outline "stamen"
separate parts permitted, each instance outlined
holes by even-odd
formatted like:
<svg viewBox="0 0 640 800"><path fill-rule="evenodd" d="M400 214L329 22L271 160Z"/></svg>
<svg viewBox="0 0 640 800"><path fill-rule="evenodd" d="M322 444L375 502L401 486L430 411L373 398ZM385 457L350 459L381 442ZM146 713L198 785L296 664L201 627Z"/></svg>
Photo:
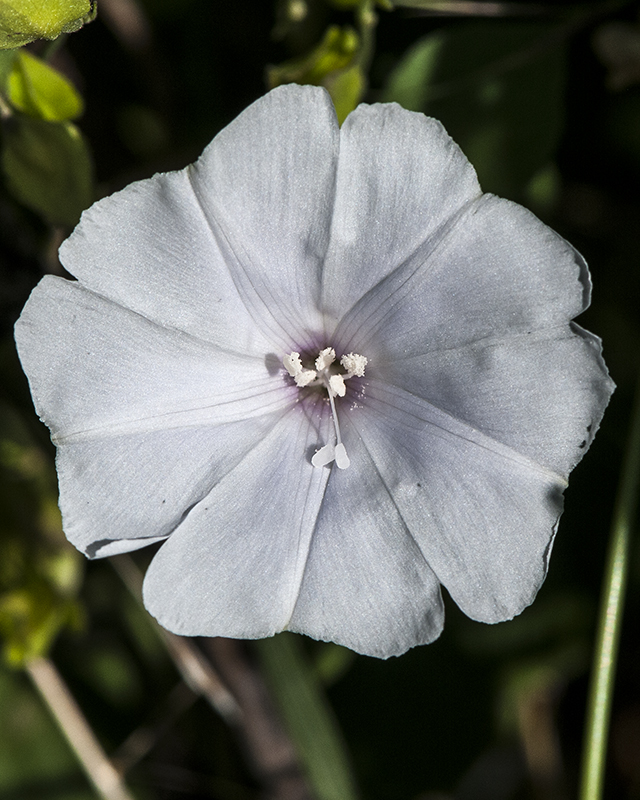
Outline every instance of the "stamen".
<svg viewBox="0 0 640 800"><path fill-rule="evenodd" d="M315 362L315 365L318 372L321 372L329 367L336 359L336 354L333 348L329 347L321 350Z"/></svg>
<svg viewBox="0 0 640 800"><path fill-rule="evenodd" d="M344 444L340 443L335 448L335 457L336 465L341 469L347 469L350 465L350 460L347 454Z"/></svg>
<svg viewBox="0 0 640 800"><path fill-rule="evenodd" d="M345 469L349 467L350 461L347 455L345 446L342 442L339 424L334 399L330 390L328 393L330 402L333 422L337 441L335 449L335 455L336 465L341 469Z"/></svg>
<svg viewBox="0 0 640 800"><path fill-rule="evenodd" d="M355 353L344 354L340 360L341 366L346 370L346 374L337 373L331 374L330 367L336 360L336 352L331 346L320 351L315 361L316 370L303 368L299 352L295 351L283 357L283 365L294 380L297 386L302 388L311 384L321 384L326 388L331 408L331 416L335 432L336 444L327 443L313 455L311 462L314 467L322 467L334 462L339 469L346 469L351 465L345 446L342 441L334 397L344 397L346 393L345 380L354 377L363 377L368 358Z"/></svg>
<svg viewBox="0 0 640 800"><path fill-rule="evenodd" d="M311 462L314 467L322 467L332 462L335 458L335 453L336 449L333 444L327 444L320 448L312 457Z"/></svg>
<svg viewBox="0 0 640 800"><path fill-rule="evenodd" d="M332 375L329 379L329 392L339 396L344 397L346 393L346 388L343 376L339 374L335 374L337 375Z"/></svg>
<svg viewBox="0 0 640 800"><path fill-rule="evenodd" d="M291 377L294 377L303 370L302 364L300 359L300 355L297 351L284 356L283 360L283 364L289 373Z"/></svg>
<svg viewBox="0 0 640 800"><path fill-rule="evenodd" d="M306 386L316 379L317 375L315 371L306 369L302 365L299 352L293 352L284 356L283 363L288 372L294 379L297 386L302 387Z"/></svg>
<svg viewBox="0 0 640 800"><path fill-rule="evenodd" d="M346 377L354 377L352 376L360 377L364 376L365 368L368 361L366 357L353 353L348 353L350 354L343 355L340 362L348 374Z"/></svg>

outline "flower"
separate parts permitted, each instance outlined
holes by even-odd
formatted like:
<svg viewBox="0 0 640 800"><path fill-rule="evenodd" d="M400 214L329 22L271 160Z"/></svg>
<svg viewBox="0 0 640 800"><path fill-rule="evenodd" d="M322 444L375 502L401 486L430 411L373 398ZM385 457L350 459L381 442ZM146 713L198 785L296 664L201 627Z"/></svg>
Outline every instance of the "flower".
<svg viewBox="0 0 640 800"><path fill-rule="evenodd" d="M590 285L586 263L569 244L521 206L481 193L474 170L438 122L394 105L360 105L339 130L329 96L323 89L288 85L259 99L216 137L193 166L134 184L89 208L59 254L76 282L49 275L35 288L16 326L16 340L37 410L55 441L64 529L70 541L91 558L129 551L164 539L144 578L144 603L162 625L180 634L259 638L287 629L383 658L436 639L443 627L442 583L466 615L490 623L511 618L532 602L546 572L568 474L591 442L613 388L600 354L600 340L571 322L589 303Z"/></svg>

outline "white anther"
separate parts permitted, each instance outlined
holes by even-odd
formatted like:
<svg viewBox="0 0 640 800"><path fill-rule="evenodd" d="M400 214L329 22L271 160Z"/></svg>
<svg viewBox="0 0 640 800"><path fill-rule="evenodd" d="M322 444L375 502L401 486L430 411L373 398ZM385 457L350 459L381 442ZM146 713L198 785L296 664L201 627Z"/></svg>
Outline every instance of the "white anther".
<svg viewBox="0 0 640 800"><path fill-rule="evenodd" d="M295 378L295 376L301 373L303 369L299 352L293 352L290 354L284 356L283 363L290 375Z"/></svg>
<svg viewBox="0 0 640 800"><path fill-rule="evenodd" d="M297 386L302 387L306 386L316 379L316 371L305 369L302 365L298 351L290 354L284 356L283 363L288 372L294 379Z"/></svg>
<svg viewBox="0 0 640 800"><path fill-rule="evenodd" d="M335 458L335 451L336 449L333 444L327 444L320 448L313 456L311 462L314 467L322 467L332 462Z"/></svg>
<svg viewBox="0 0 640 800"><path fill-rule="evenodd" d="M295 382L298 387L305 387L316 379L316 372L312 370L303 369L301 373L300 373L294 377Z"/></svg>
<svg viewBox="0 0 640 800"><path fill-rule="evenodd" d="M352 376L360 377L364 376L365 368L369 360L365 357L355 353L348 353L350 354L343 355L340 362L348 374L346 377L354 377Z"/></svg>
<svg viewBox="0 0 640 800"><path fill-rule="evenodd" d="M332 375L329 379L329 390L340 397L344 397L346 393L346 388L343 376L339 374L335 374L337 375Z"/></svg>
<svg viewBox="0 0 640 800"><path fill-rule="evenodd" d="M336 359L336 354L334 349L330 347L321 350L315 362L316 370L320 372L328 368Z"/></svg>

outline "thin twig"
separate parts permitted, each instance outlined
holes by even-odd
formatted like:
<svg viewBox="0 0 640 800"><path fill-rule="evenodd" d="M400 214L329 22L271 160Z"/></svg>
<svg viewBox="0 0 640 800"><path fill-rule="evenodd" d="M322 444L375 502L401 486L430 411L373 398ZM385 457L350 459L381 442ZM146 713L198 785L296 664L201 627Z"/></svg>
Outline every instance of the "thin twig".
<svg viewBox="0 0 640 800"><path fill-rule="evenodd" d="M186 684L197 694L204 696L217 713L230 725L238 725L241 715L241 710L233 696L224 685L210 663L190 639L176 635L164 629L149 616L150 621L165 644L177 668ZM141 596L142 575L131 557L124 554L111 557L111 562L127 587L139 602Z"/></svg>
<svg viewBox="0 0 640 800"><path fill-rule="evenodd" d="M219 637L204 639L203 644L211 655L223 678L234 694L243 711L243 725L237 730L247 755L247 761L252 767L257 778L266 789L265 800L313 800L314 796L303 773L299 757L292 741L285 729L260 670L251 660L245 642Z"/></svg>
<svg viewBox="0 0 640 800"><path fill-rule="evenodd" d="M37 658L29 661L24 667L49 708L91 782L103 800L135 800L120 775L105 753L62 677L51 660L47 658Z"/></svg>

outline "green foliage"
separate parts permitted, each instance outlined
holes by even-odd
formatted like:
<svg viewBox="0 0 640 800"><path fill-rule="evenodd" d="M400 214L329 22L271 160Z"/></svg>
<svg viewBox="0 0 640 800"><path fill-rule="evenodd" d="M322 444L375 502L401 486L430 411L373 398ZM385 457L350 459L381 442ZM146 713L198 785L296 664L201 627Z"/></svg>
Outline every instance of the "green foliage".
<svg viewBox="0 0 640 800"><path fill-rule="evenodd" d="M63 121L77 118L83 112L83 102L81 97L69 81L43 61L21 49L14 59L7 83L7 97L13 107L33 117L51 121Z"/></svg>
<svg viewBox="0 0 640 800"><path fill-rule="evenodd" d="M19 414L9 405L2 403L0 407L0 502L3 512L0 522L0 633L3 639L3 657L11 666L18 666L28 659L45 654L62 627L80 623L80 611L75 598L81 578L81 557L64 539L57 502L56 482L53 464L31 438Z"/></svg>
<svg viewBox="0 0 640 800"><path fill-rule="evenodd" d="M92 166L87 146L78 128L70 122L55 123L22 115L17 115L5 121L2 166L10 191L24 205L42 215L44 219L52 224L72 226L77 222L82 211L89 206L93 199Z"/></svg>
<svg viewBox="0 0 640 800"><path fill-rule="evenodd" d="M37 788L33 793L24 787L42 782L42 785L55 786L57 782L80 773L75 758L52 717L23 675L0 665L0 706L2 713L0 720L0 793L2 797L33 798L42 796ZM87 789L83 792L70 790L64 794L54 791L46 796L52 800L95 800L95 795Z"/></svg>
<svg viewBox="0 0 640 800"><path fill-rule="evenodd" d="M23 204L40 215L51 224L73 226L78 221L80 214L93 201L93 168L88 148L80 132L70 121L83 113L83 102L81 96L66 78L42 60L21 49L0 54L0 103L3 127L1 164L9 191Z"/></svg>
<svg viewBox="0 0 640 800"><path fill-rule="evenodd" d="M341 735L321 686L302 649L302 639L292 634L285 633L255 643L264 672L279 706L289 733L297 750L317 800L354 800L357 795Z"/></svg>
<svg viewBox="0 0 640 800"><path fill-rule="evenodd" d="M95 0L23 0L0 0L0 48L17 48L36 39L56 39L60 34L77 31L86 23L95 18L97 8Z"/></svg>
<svg viewBox="0 0 640 800"><path fill-rule="evenodd" d="M473 22L436 31L419 40L405 55L387 81L383 99L397 102L409 109L423 112L440 119L475 167L484 190L515 199L522 199L526 183L552 160L563 125L564 49L556 40L554 30L539 24Z"/></svg>
<svg viewBox="0 0 640 800"><path fill-rule="evenodd" d="M0 50L0 87L5 87L18 51L16 50Z"/></svg>
<svg viewBox="0 0 640 800"><path fill-rule="evenodd" d="M342 123L346 117L358 104L364 91L366 83L359 59L360 49L360 38L356 30L348 26L341 27L335 25L328 28L321 42L308 54L272 67L268 71L268 83L270 88L287 83L309 84L323 86L329 91L335 106L339 122Z"/></svg>

